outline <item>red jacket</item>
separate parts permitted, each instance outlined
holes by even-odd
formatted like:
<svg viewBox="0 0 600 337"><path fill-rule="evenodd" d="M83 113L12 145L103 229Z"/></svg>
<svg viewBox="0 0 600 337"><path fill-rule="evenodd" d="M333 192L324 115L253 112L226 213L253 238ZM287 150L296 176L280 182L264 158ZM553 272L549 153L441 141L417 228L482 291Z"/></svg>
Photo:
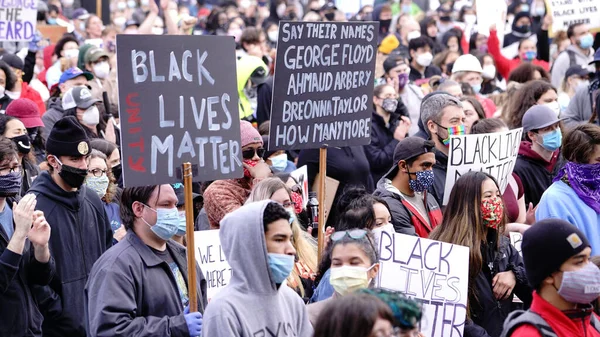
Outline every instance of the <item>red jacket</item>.
<svg viewBox="0 0 600 337"><path fill-rule="evenodd" d="M523 61L519 58L508 59L503 56L501 52L500 43L497 34L497 30L491 30L490 35L488 39L488 53L494 58L496 65L497 72L505 79L508 79L510 72L520 65ZM538 65L543 67L547 71L549 71L549 63L542 60L535 59L531 62L535 65Z"/></svg>
<svg viewBox="0 0 600 337"><path fill-rule="evenodd" d="M22 82L22 85L20 98L26 98L34 102L37 106L39 110L40 116L41 116L45 113L46 109L45 103L44 102L41 96L36 90L29 86L26 82Z"/></svg>
<svg viewBox="0 0 600 337"><path fill-rule="evenodd" d="M600 337L600 333L590 324L590 316L596 314L590 311L591 315L582 318L572 319L568 317L561 311L534 292L533 295L533 301L530 310L536 313L542 317L559 337ZM543 337L538 333L536 328L530 325L523 325L515 330L510 337Z"/></svg>

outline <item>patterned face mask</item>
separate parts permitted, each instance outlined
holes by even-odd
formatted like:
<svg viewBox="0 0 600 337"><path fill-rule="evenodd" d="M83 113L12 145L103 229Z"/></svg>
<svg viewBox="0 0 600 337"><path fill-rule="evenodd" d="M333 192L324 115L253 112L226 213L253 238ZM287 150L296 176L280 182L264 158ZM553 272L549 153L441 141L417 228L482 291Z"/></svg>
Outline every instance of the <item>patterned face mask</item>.
<svg viewBox="0 0 600 337"><path fill-rule="evenodd" d="M414 172L416 179L411 179L410 175L414 173L409 173L409 186L414 192L423 192L429 189L434 182L434 174L433 170L426 170Z"/></svg>
<svg viewBox="0 0 600 337"><path fill-rule="evenodd" d="M502 199L496 196L491 198L483 200L481 204L481 211L484 225L488 227L493 229L497 229L503 218L504 214L504 207Z"/></svg>

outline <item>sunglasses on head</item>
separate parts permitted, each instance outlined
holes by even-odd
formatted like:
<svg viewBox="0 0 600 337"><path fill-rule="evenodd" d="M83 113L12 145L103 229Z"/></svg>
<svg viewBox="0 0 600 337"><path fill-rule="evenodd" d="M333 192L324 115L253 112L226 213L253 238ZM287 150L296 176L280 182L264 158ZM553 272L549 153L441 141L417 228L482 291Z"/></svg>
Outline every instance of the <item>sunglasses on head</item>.
<svg viewBox="0 0 600 337"><path fill-rule="evenodd" d="M363 229L353 229L351 230L335 232L330 237L332 241L337 241L341 240L345 237L348 236L352 239L356 240L360 240L361 239L367 235L367 231Z"/></svg>
<svg viewBox="0 0 600 337"><path fill-rule="evenodd" d="M266 151L264 148L257 148L259 149L249 148L251 149L243 150L242 153L243 159L247 159L249 160L253 158L254 158L255 155L258 155L258 157L262 158Z"/></svg>

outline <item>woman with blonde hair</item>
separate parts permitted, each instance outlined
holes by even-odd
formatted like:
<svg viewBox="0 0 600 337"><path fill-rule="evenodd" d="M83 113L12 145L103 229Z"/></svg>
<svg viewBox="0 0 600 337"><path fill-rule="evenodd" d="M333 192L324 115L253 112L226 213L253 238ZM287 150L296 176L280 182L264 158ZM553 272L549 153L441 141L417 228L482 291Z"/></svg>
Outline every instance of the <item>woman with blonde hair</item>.
<svg viewBox="0 0 600 337"><path fill-rule="evenodd" d="M297 254L297 261L291 275L288 278L288 286L297 291L307 303L312 295L313 289L312 285L314 281L317 268L317 246L315 240L300 226L295 209L295 204L292 200L291 191L279 177L268 178L263 180L255 186L245 204L269 199L280 203L290 213L293 236L293 244Z"/></svg>

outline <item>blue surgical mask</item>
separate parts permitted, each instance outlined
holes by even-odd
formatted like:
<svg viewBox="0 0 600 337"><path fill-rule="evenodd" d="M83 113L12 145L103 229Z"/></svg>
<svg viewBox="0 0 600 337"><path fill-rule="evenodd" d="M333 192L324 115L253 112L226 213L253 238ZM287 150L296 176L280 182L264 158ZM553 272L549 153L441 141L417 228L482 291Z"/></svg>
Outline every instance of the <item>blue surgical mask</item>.
<svg viewBox="0 0 600 337"><path fill-rule="evenodd" d="M50 25L56 25L57 23L57 19L55 18L51 18L51 17L47 19L47 23Z"/></svg>
<svg viewBox="0 0 600 337"><path fill-rule="evenodd" d="M273 280L276 284L281 284L290 274L293 269L295 260L294 256L290 255L282 254L268 253L268 264L272 274Z"/></svg>
<svg viewBox="0 0 600 337"><path fill-rule="evenodd" d="M153 233L163 240L167 241L173 237L177 233L179 222L179 213L177 208L162 208L154 209L146 205L143 205L156 213L157 213L157 219L155 224L153 225L148 224L145 219L141 218L150 228Z"/></svg>
<svg viewBox="0 0 600 337"><path fill-rule="evenodd" d="M592 47L594 41L593 36L589 33L580 38L579 45L582 49L587 49L591 47Z"/></svg>
<svg viewBox="0 0 600 337"><path fill-rule="evenodd" d="M542 136L542 142L540 145L547 150L553 152L560 148L562 141L562 134L560 129L556 129L552 131L547 133Z"/></svg>
<svg viewBox="0 0 600 337"><path fill-rule="evenodd" d="M408 4L403 4L401 8L402 8L402 13L410 14L412 10L412 6L410 4L406 5Z"/></svg>
<svg viewBox="0 0 600 337"><path fill-rule="evenodd" d="M268 158L270 159L272 163L271 167L272 167L274 171L279 172L280 172L284 171L287 166L287 155L284 153L279 155Z"/></svg>
<svg viewBox="0 0 600 337"><path fill-rule="evenodd" d="M184 236L186 233L186 215L184 210L183 212L179 212L179 221L176 235L179 236Z"/></svg>
<svg viewBox="0 0 600 337"><path fill-rule="evenodd" d="M296 216L295 212L293 208L286 208L286 210L288 213L290 217L290 219L289 221L291 225L295 220L296 218Z"/></svg>
<svg viewBox="0 0 600 337"><path fill-rule="evenodd" d="M477 83L479 84L471 84L471 87L474 93L476 94L480 93L481 89L481 83Z"/></svg>

